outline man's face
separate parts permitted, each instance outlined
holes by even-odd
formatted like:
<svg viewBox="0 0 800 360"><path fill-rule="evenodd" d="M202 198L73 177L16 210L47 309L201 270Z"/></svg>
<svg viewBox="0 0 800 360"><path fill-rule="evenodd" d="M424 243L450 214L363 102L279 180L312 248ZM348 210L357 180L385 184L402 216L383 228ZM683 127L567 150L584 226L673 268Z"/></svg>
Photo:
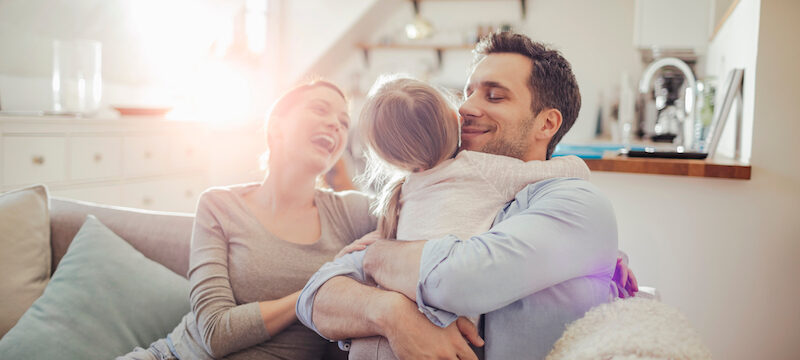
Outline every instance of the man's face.
<svg viewBox="0 0 800 360"><path fill-rule="evenodd" d="M459 110L463 119L461 141L461 149L483 152L529 160L524 158L534 140L529 135L534 123L534 115L531 110L531 93L528 82L532 69L532 60L520 54L508 53L489 54L475 65L465 88L465 101Z"/></svg>

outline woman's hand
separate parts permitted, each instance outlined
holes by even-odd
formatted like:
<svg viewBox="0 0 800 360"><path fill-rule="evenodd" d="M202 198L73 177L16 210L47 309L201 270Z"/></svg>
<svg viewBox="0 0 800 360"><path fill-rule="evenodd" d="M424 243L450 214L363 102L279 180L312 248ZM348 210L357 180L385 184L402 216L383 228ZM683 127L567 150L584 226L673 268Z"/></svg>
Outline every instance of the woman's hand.
<svg viewBox="0 0 800 360"><path fill-rule="evenodd" d="M376 230L365 235L361 238L344 247L335 257L335 260L349 253L366 249L366 247L380 239L380 235Z"/></svg>
<svg viewBox="0 0 800 360"><path fill-rule="evenodd" d="M269 334L274 336L296 321L295 306L301 291L298 291L279 299L259 302L259 306L263 322Z"/></svg>

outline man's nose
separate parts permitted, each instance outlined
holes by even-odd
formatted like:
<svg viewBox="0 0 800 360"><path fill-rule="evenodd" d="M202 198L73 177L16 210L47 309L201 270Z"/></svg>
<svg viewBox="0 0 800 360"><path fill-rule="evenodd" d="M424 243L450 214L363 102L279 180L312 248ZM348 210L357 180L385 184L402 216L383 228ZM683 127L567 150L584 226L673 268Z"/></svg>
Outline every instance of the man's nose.
<svg viewBox="0 0 800 360"><path fill-rule="evenodd" d="M470 118L480 117L481 111L474 96L469 96L471 97L467 97L459 109L459 113L465 121Z"/></svg>

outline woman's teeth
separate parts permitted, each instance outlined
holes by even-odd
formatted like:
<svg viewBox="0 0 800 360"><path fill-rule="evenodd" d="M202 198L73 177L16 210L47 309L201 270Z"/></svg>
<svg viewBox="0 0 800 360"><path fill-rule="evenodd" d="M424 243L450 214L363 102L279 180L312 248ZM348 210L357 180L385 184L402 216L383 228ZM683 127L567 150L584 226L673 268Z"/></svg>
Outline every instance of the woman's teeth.
<svg viewBox="0 0 800 360"><path fill-rule="evenodd" d="M311 138L312 142L324 148L330 152L333 152L335 145L335 141L333 137L325 134L318 134Z"/></svg>

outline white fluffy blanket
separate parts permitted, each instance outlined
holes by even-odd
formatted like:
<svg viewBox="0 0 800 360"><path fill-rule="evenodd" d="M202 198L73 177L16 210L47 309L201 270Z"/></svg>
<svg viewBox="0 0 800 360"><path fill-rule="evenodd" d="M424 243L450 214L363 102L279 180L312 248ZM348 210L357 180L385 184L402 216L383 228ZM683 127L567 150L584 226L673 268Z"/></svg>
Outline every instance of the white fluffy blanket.
<svg viewBox="0 0 800 360"><path fill-rule="evenodd" d="M548 356L546 360L601 359L625 360L642 359L711 359L711 354L687 320L677 309L652 299L634 297L605 304L596 307L587 312L585 316L569 325Z"/></svg>

